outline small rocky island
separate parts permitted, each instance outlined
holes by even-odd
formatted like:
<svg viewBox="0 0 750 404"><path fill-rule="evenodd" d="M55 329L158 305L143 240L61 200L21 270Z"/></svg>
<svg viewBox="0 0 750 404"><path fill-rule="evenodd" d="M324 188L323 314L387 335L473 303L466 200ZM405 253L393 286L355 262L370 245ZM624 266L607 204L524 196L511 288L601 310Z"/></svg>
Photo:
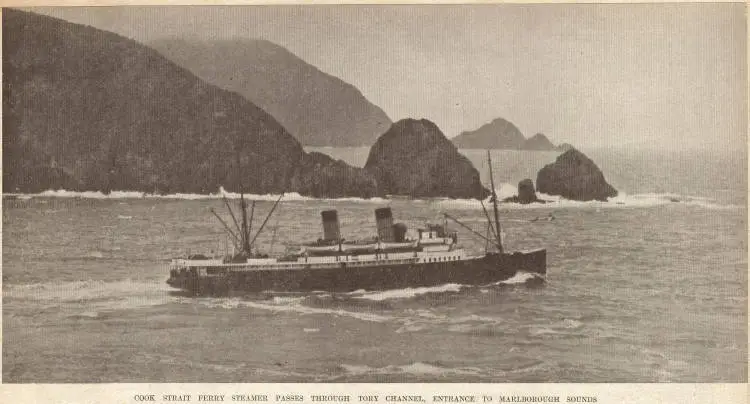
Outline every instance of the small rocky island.
<svg viewBox="0 0 750 404"><path fill-rule="evenodd" d="M403 119L393 124L387 132L381 136L371 148L365 168L377 180L380 193L396 195L407 195L411 197L431 197L474 198L483 199L489 195L489 191L482 186L478 171L466 157L459 153L455 145L451 143L434 123L428 120Z"/></svg>
<svg viewBox="0 0 750 404"><path fill-rule="evenodd" d="M606 181L602 172L590 158L573 147L559 156L554 163L548 164L539 171L537 177L537 190L548 195L558 195L570 200L583 201L590 201L594 200L605 201L609 198L617 196L618 191Z"/></svg>

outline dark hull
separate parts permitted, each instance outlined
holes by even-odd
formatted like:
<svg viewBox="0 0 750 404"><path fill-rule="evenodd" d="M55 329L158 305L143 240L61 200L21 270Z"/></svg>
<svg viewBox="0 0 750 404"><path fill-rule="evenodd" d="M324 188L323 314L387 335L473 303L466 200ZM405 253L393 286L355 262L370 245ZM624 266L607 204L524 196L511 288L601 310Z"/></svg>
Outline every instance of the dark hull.
<svg viewBox="0 0 750 404"><path fill-rule="evenodd" d="M167 283L170 285L196 295L231 295L239 292L282 291L316 291L349 292L362 289L367 290L383 290L410 287L421 287L453 283L471 285L482 285L510 279L520 271L546 275L546 249L526 253L498 254L488 254L480 258L457 261L363 267L346 267L344 262L340 267L320 269L268 270L238 271L215 276L203 276L187 271L178 273L174 270Z"/></svg>

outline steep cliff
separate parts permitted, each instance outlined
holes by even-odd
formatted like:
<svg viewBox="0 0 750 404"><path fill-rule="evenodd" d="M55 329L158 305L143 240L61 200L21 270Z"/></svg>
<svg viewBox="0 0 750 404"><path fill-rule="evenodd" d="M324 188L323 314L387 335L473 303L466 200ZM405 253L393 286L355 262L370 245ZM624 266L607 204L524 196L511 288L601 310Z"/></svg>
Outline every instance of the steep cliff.
<svg viewBox="0 0 750 404"><path fill-rule="evenodd" d="M149 48L115 34L57 19L6 8L3 12L3 186L4 192L37 192L48 189L89 190L101 191L124 190L164 193L182 192L210 193L222 186L228 190L261 193L297 191L302 194L326 197L372 195L375 183L360 169L304 152L300 143L270 115L241 96L206 83Z"/></svg>
<svg viewBox="0 0 750 404"><path fill-rule="evenodd" d="M304 155L302 147L273 117L240 96L205 83L151 49L119 35L31 13L8 9L3 11L3 68L4 190L34 191L62 187L78 190L102 190L121 189L166 192L213 192L221 185L229 189L263 192L287 191L292 173Z"/></svg>

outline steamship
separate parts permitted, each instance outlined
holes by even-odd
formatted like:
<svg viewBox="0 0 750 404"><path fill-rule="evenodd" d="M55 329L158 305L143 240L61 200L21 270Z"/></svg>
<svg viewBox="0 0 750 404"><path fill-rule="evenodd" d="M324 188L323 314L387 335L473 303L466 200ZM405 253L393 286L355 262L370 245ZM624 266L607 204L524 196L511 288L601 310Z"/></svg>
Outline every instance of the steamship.
<svg viewBox="0 0 750 404"><path fill-rule="evenodd" d="M244 196L240 196L239 221L225 198L224 201L235 225L234 229L219 215L212 211L224 227L239 252L222 257L209 257L202 255L191 255L186 258L172 259L167 284L194 295L229 295L260 291L292 292L315 291L348 292L359 290L383 290L410 287L434 286L449 283L485 285L509 279L521 271L537 275L542 280L546 274L546 249L506 252L503 247L494 183L490 171L494 224L487 210L482 206L488 222L488 233L483 235L450 215L443 215L486 241L493 247L481 255L469 255L458 243L457 232L447 230L447 220L441 225L428 225L417 230L417 237L407 237L407 227L402 223L394 223L391 207L383 207L375 210L377 236L367 240L347 241L341 235L337 210L322 211L323 238L303 245L294 253L275 258L253 252L253 244L280 202L281 196L275 203L255 235L251 237L252 220L248 221L247 206ZM254 216L256 204L253 200L250 215Z"/></svg>

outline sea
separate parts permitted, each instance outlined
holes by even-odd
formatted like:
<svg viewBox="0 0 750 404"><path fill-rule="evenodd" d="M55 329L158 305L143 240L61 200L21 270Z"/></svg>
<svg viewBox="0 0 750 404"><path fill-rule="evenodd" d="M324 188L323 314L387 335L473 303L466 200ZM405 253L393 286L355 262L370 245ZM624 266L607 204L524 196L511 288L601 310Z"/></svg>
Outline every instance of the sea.
<svg viewBox="0 0 750 404"><path fill-rule="evenodd" d="M238 382L747 382L748 347L747 150L673 151L608 148L585 150L620 194L606 202L573 202L542 194L549 204L500 204L506 250L548 249L548 274L544 286L528 282L532 275L521 273L505 282L482 286L454 284L380 291L285 293L271 291L233 297L187 297L166 285L169 259L191 253L219 254L228 251L226 236L210 208L229 218L218 189L215 194L151 196L125 190L109 193L52 190L39 194L4 195L2 210L2 380L7 383ZM287 193L258 239L259 247L272 254L282 254L296 244L321 238L320 210L337 208L345 238L374 235L374 209L387 205L411 230L429 223L441 223L445 211L483 234L488 227L479 201L443 199L315 199ZM537 170L556 159L558 152L493 151L493 171L499 197L514 195L519 180L536 177ZM367 148L317 148L339 159L361 166L367 161ZM460 241L471 253L483 254L487 244L457 225ZM270 210L276 195L251 195L257 202L255 228ZM489 184L485 151L462 150Z"/></svg>

